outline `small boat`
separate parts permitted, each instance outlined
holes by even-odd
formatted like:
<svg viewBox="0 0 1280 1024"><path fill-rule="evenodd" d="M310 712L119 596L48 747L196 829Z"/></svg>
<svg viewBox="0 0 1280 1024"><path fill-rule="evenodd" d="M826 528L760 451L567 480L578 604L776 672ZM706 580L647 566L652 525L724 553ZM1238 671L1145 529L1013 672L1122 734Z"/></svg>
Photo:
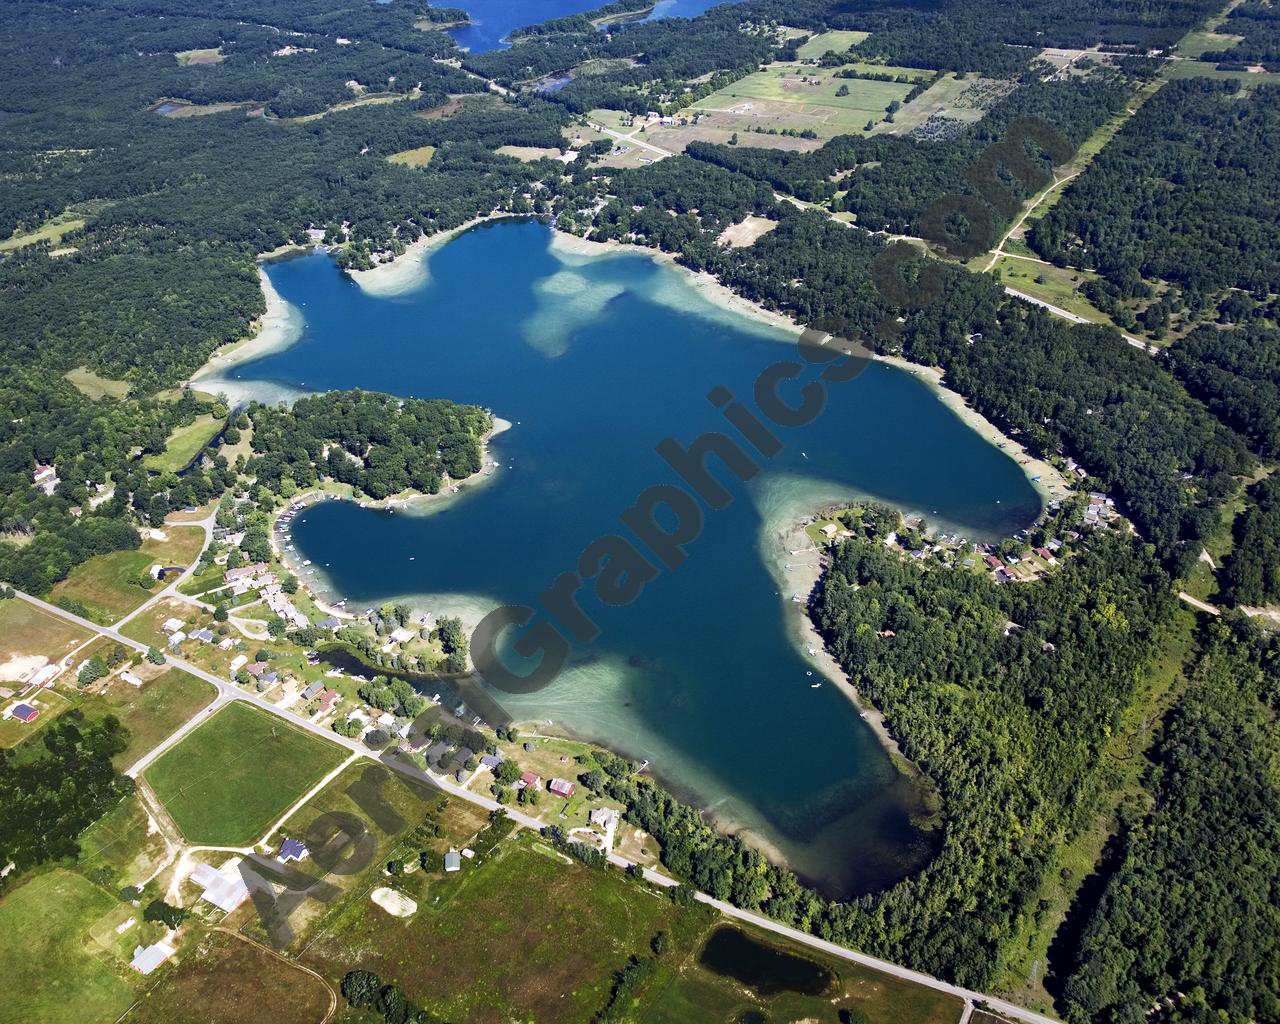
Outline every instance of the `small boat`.
<svg viewBox="0 0 1280 1024"><path fill-rule="evenodd" d="M817 689L815 688L820 688L822 684L820 683L815 683L811 684L810 688Z"/></svg>
<svg viewBox="0 0 1280 1024"><path fill-rule="evenodd" d="M807 453L802 451L801 453L802 457L806 459L808 458Z"/></svg>
<svg viewBox="0 0 1280 1024"><path fill-rule="evenodd" d="M415 560L415 556L410 556L409 559L411 561Z"/></svg>

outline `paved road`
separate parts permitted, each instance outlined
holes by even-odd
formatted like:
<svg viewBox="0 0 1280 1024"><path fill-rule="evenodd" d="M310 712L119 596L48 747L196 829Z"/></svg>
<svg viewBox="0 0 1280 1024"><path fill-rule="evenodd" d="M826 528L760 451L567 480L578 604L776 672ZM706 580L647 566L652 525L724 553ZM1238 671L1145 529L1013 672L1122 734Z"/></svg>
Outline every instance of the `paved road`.
<svg viewBox="0 0 1280 1024"><path fill-rule="evenodd" d="M636 138L635 133L629 134L622 133L595 122L589 122L589 126L620 141L627 142L652 152L660 158L671 157L673 153Z"/></svg>
<svg viewBox="0 0 1280 1024"><path fill-rule="evenodd" d="M1078 324L1094 324L1094 322L1043 300L1034 297L1005 285L1006 293L1043 308L1058 316ZM1152 355L1156 354L1158 349L1138 338L1117 329L1117 333L1130 345Z"/></svg>
<svg viewBox="0 0 1280 1024"><path fill-rule="evenodd" d="M967 1004L982 1000L1007 1015L1032 1024L1058 1024L1053 1019L988 995L980 994L884 960L843 947L718 900L699 892L697 899L712 906L725 915L788 938L811 948L965 1000ZM246 701L325 740L372 759L381 759L359 740L343 736L264 699L261 695L242 689L180 658L169 656L169 663L213 685L218 692L213 702L125 772L135 778L158 757L206 720L214 711L234 701ZM495 800L465 789L446 778L436 777L399 758L391 758L381 761L387 767L490 811L500 808ZM17 598L145 654L147 646L120 634L115 628L102 626L24 592L15 591ZM509 817L520 825L539 832L545 824L513 807L503 807ZM654 884L665 887L678 885L677 879L645 867L644 878ZM608 855L609 862L625 870L633 863L615 852Z"/></svg>

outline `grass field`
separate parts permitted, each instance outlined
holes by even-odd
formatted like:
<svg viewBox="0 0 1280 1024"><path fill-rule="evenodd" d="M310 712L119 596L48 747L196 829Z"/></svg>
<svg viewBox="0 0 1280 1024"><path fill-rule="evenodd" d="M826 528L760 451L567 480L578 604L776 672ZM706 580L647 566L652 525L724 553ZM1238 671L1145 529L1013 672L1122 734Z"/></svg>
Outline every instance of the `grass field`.
<svg viewBox="0 0 1280 1024"><path fill-rule="evenodd" d="M89 398L96 399L105 397L122 398L129 392L131 386L130 382L101 377L86 367L82 366L67 372L64 377Z"/></svg>
<svg viewBox="0 0 1280 1024"><path fill-rule="evenodd" d="M416 98L418 93L379 93L375 94L366 94L337 104L317 113L290 118L281 118L279 123L288 124L299 124L313 122L331 114L362 107L389 104L403 99Z"/></svg>
<svg viewBox="0 0 1280 1024"><path fill-rule="evenodd" d="M48 598L54 602L63 597L83 603L94 620L105 624L114 621L144 603L152 595L131 581L157 563L186 566L195 561L203 546L204 534L201 528L190 526L165 527L165 540L145 539L138 550L114 552L94 557L72 570L68 577L54 586Z"/></svg>
<svg viewBox="0 0 1280 1024"><path fill-rule="evenodd" d="M399 843L430 815L440 824L443 834L424 845L438 853L465 846L489 821L486 811L464 800L449 797L430 785L412 783L405 777L370 761L360 761L348 767L281 825L281 835L305 837L316 818L323 814L354 815L366 825L369 838L360 842L374 869L362 874L322 872L313 858L306 870L345 893L359 890L354 899L367 900L367 891L385 881L379 869L393 854ZM303 902L291 915L290 923L294 936L293 949L303 948L317 928L324 929L344 907L340 902L308 901ZM402 823L380 822L363 809L374 792L380 804L390 808Z"/></svg>
<svg viewBox="0 0 1280 1024"><path fill-rule="evenodd" d="M206 446L215 438L225 425L225 419L206 415L198 417L190 424L176 428L167 440L165 450L161 453L144 456L143 464L146 468L161 473L170 472L177 473L189 466Z"/></svg>
<svg viewBox="0 0 1280 1024"><path fill-rule="evenodd" d="M545 147L506 145L498 148L495 152L501 155L512 156L525 162L531 162L541 159L559 159L561 150Z"/></svg>
<svg viewBox="0 0 1280 1024"><path fill-rule="evenodd" d="M280 814L347 756L344 749L312 736L261 710L242 704L230 704L159 758L146 772L146 778L189 842L242 847L256 842Z"/></svg>
<svg viewBox="0 0 1280 1024"><path fill-rule="evenodd" d="M955 1024L961 1012L959 1000L760 934L762 940L823 964L834 976L832 986L820 996L780 995L760 998L736 981L716 976L697 962L706 937L724 921L707 907L677 908L664 893L626 879L620 872L588 870L528 833L505 840L497 856L477 865L465 862L460 874L425 880L427 896L443 885L452 890L438 906L416 894L420 909L409 919L391 917L362 896L351 897L329 920L302 958L336 983L350 969L365 968L401 985L411 997L452 1021L494 1024L516 1019L587 1024L606 1002L616 972L632 956L651 956L649 942L659 930L667 933L670 945L624 1019L658 1024L686 1024L691 1021L737 1021L745 1010L763 1011L769 1021L836 1021L838 1009L863 1010L870 1024ZM379 871L364 886L387 883Z"/></svg>
<svg viewBox="0 0 1280 1024"><path fill-rule="evenodd" d="M218 46L213 48L193 49L176 52L175 56L179 64L185 66L214 64L221 62L224 58Z"/></svg>
<svg viewBox="0 0 1280 1024"><path fill-rule="evenodd" d="M8 238L0 240L0 252L8 251L39 242L46 241L55 246L66 235L83 227L86 222L83 218L73 213L68 212L59 215L47 221L39 227L28 231L18 231Z"/></svg>
<svg viewBox="0 0 1280 1024"><path fill-rule="evenodd" d="M123 770L145 755L214 699L216 692L212 685L176 668L171 668L138 688L117 679L110 683L106 694L89 698L83 708L87 717L92 718L113 714L129 729L130 737L127 749L113 758L116 768Z"/></svg>
<svg viewBox="0 0 1280 1024"><path fill-rule="evenodd" d="M63 870L55 870L34 878L0 899L0 956L16 975L0 1003L0 1024L61 1024L69 1019L112 1022L133 1002L134 991L103 952L90 942L89 931L93 924L116 905L116 901L82 877Z"/></svg>
<svg viewBox="0 0 1280 1024"><path fill-rule="evenodd" d="M1206 77L1221 80L1231 79L1237 81L1246 88L1252 88L1262 85L1274 85L1280 82L1280 73L1219 70L1214 64L1198 61L1185 60L1169 62L1164 71L1171 80L1195 77Z"/></svg>
<svg viewBox="0 0 1280 1024"><path fill-rule="evenodd" d="M896 112L893 124L883 123L877 126L877 131L898 134L906 134L923 125L932 117L940 117L968 124L981 120L987 108L1011 91L1013 86L1009 83L971 77L961 80L948 73L930 86L927 90Z"/></svg>
<svg viewBox="0 0 1280 1024"><path fill-rule="evenodd" d="M248 1021L269 1021L273 1024L312 1024L326 1018L331 999L322 982L277 956L249 942L227 934L209 933L195 946L184 950L181 963L162 972L160 984L124 1018L123 1024L244 1024Z"/></svg>
<svg viewBox="0 0 1280 1024"><path fill-rule="evenodd" d="M0 602L0 682L15 682L32 670L59 659L91 637L88 630L15 598Z"/></svg>
<svg viewBox="0 0 1280 1024"><path fill-rule="evenodd" d="M619 872L596 872L534 851L531 837L515 837L504 842L500 855L477 867L467 862L460 873L430 883L452 886L452 896L436 910L419 900L421 909L408 919L392 917L365 899L351 899L325 933L313 942L303 959L336 983L347 971L361 966L402 985L409 995L454 1022L589 1021L606 1000L615 973L633 955L645 955L651 936L663 929L687 949L708 925L709 913L679 911L667 898L626 880Z"/></svg>
<svg viewBox="0 0 1280 1024"><path fill-rule="evenodd" d="M1034 261L1002 256L993 269L999 270L1004 283L1017 290L1099 324L1111 324L1110 319L1087 300L1077 289L1081 283L1095 275L1088 271L1052 266Z"/></svg>
<svg viewBox="0 0 1280 1024"><path fill-rule="evenodd" d="M692 110L732 115L734 130L748 132L755 128L813 130L821 138L864 131L868 121L880 122L890 102L904 100L910 89L910 85L859 79L835 79L833 69L814 68L793 64L775 64L764 70L753 73L703 99ZM848 95L838 96L837 91L847 86ZM741 144L751 145L750 139L740 139Z"/></svg>
<svg viewBox="0 0 1280 1024"><path fill-rule="evenodd" d="M87 829L79 838L81 854L76 866L87 877L98 871L110 872L113 877L112 888L137 884L151 875L164 857L165 846L161 833L149 831L149 822L139 796L135 793L123 801Z"/></svg>
<svg viewBox="0 0 1280 1024"><path fill-rule="evenodd" d="M846 31L838 30L818 34L806 41L797 51L797 56L803 59L819 59L828 52L843 53L866 39L871 33L860 31Z"/></svg>
<svg viewBox="0 0 1280 1024"><path fill-rule="evenodd" d="M436 147L428 145L395 153L386 158L391 162L411 167L422 167L429 164L435 153Z"/></svg>
<svg viewBox="0 0 1280 1024"><path fill-rule="evenodd" d="M1184 36L1177 46L1177 52L1183 56L1197 58L1207 52L1219 52L1229 50L1245 38L1241 35L1222 33L1211 31L1193 31Z"/></svg>

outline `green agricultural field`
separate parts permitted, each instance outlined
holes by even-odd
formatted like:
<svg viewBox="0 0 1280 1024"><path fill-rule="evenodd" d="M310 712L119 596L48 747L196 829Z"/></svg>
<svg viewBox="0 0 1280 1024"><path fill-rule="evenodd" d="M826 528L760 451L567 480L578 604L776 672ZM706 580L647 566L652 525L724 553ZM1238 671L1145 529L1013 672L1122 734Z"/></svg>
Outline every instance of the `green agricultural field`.
<svg viewBox="0 0 1280 1024"><path fill-rule="evenodd" d="M212 685L177 668L172 668L138 688L117 679L111 682L105 694L88 698L83 708L87 717L92 718L114 714L130 732L128 748L114 758L116 768L123 770L141 758L211 702L217 693Z"/></svg>
<svg viewBox="0 0 1280 1024"><path fill-rule="evenodd" d="M244 847L257 841L286 809L347 756L344 749L305 732L271 714L238 702L227 706L159 758L144 775L189 843Z"/></svg>
<svg viewBox="0 0 1280 1024"><path fill-rule="evenodd" d="M131 1005L135 991L104 952L91 942L90 928L117 905L114 899L82 877L61 869L37 876L0 899L0 959L9 966L13 979L0 1003L0 1024L60 1024L70 1019L85 1021L113 1021Z"/></svg>
<svg viewBox="0 0 1280 1024"><path fill-rule="evenodd" d="M836 79L832 70L789 64L775 64L764 70L753 73L702 100L692 110L730 116L734 129L741 133L758 129L814 131L820 138L863 132L868 121L880 122L890 102L904 100L911 87L905 84L858 79ZM750 139L739 139L743 144L750 145ZM836 95L843 89L848 90L846 95Z"/></svg>
<svg viewBox="0 0 1280 1024"><path fill-rule="evenodd" d="M828 52L843 53L868 38L871 33L860 31L846 31L838 30L823 33L813 36L798 49L797 54L801 59L819 59Z"/></svg>
<svg viewBox="0 0 1280 1024"><path fill-rule="evenodd" d="M105 397L122 398L129 393L131 382L102 377L85 367L81 366L67 372L64 377L89 398L96 399Z"/></svg>
<svg viewBox="0 0 1280 1024"><path fill-rule="evenodd" d="M153 594L133 582L141 575L148 573L151 566L157 563L187 566L194 562L203 547L204 531L194 526L171 526L164 529L165 540L147 538L138 550L120 551L94 557L74 568L67 578L54 586L47 599L56 602L62 597L84 605L94 620L105 624L112 622L143 604Z"/></svg>
<svg viewBox="0 0 1280 1024"><path fill-rule="evenodd" d="M225 419L206 415L197 417L191 424L176 428L167 440L165 449L162 453L147 455L142 461L146 468L161 473L170 472L177 473L188 467L225 426Z"/></svg>
<svg viewBox="0 0 1280 1024"><path fill-rule="evenodd" d="M195 946L184 949L181 964L163 970L159 985L132 1009L121 1024L243 1024L247 1021L269 1021L273 1024L310 1024L327 1019L330 1003L329 994L316 978L253 944L230 934L208 933Z"/></svg>
<svg viewBox="0 0 1280 1024"><path fill-rule="evenodd" d="M428 145L398 152L387 157L390 162L412 167L423 167L429 164L435 153L436 147Z"/></svg>

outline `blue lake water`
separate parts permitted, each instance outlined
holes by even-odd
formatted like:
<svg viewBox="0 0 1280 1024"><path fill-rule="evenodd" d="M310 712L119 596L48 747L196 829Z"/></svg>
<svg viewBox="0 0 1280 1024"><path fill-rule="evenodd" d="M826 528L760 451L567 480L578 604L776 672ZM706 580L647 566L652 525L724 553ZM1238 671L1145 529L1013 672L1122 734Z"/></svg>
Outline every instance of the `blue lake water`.
<svg viewBox="0 0 1280 1024"><path fill-rule="evenodd" d="M369 296L320 253L269 265L269 279L305 323L296 344L235 370L228 391L247 387L267 400L305 391L356 387L482 404L515 425L492 444L499 471L449 504L422 514L365 510L350 502L325 502L293 520L293 541L321 572L329 596L345 596L355 610L403 596L424 610L462 613L471 624L497 604L539 604L539 594L598 536L623 529L616 517L649 485L679 481L653 447L667 436L684 443L727 424L705 396L719 384L750 401L754 379L766 366L794 355L793 336L711 305L680 270L636 251L598 257L564 253L552 245L552 229L534 222L505 222L469 231L433 252L416 287L392 298ZM874 890L918 866L929 850L910 822L919 794L896 770L850 701L816 671L801 639L803 621L785 565L814 560L792 525L825 502L874 495L976 539L1006 535L1035 519L1041 503L1018 464L970 430L914 375L875 363L855 381L833 386L826 410L813 425L782 434L786 448L746 485L724 474L736 501L708 517L685 565L656 579L630 607L608 608L585 596L582 604L604 629L550 688L523 698L494 694L514 719L543 721L651 762L658 776L723 822L744 829L830 893Z"/></svg>
<svg viewBox="0 0 1280 1024"><path fill-rule="evenodd" d="M453 5L467 10L471 20L470 25L449 31L459 45L474 54L505 47L504 37L513 29L573 14L599 9L607 0L463 0ZM660 0L649 18L679 17L693 18L726 0Z"/></svg>

